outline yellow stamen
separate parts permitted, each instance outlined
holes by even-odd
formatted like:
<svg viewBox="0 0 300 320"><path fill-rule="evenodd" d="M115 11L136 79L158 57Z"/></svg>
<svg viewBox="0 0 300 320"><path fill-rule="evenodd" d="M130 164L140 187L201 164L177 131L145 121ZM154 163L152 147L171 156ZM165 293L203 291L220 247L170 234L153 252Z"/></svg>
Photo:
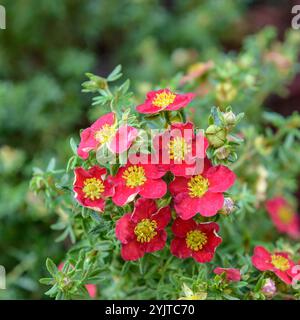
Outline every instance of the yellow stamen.
<svg viewBox="0 0 300 320"><path fill-rule="evenodd" d="M293 220L294 216L294 212L290 209L292 208L286 207L281 207L279 210L278 214L281 221L286 224L290 223Z"/></svg>
<svg viewBox="0 0 300 320"><path fill-rule="evenodd" d="M188 231L186 238L186 243L187 247L194 251L198 251L202 249L203 247L207 242L207 238L206 234L198 230Z"/></svg>
<svg viewBox="0 0 300 320"><path fill-rule="evenodd" d="M105 189L104 185L101 180L98 179L94 177L94 178L85 179L84 184L83 191L85 195L85 198L88 198L92 200L99 199L104 191Z"/></svg>
<svg viewBox="0 0 300 320"><path fill-rule="evenodd" d="M137 241L142 243L149 242L157 235L156 228L157 228L157 224L155 220L145 219L142 220L142 221L137 224L134 230L134 232L137 238Z"/></svg>
<svg viewBox="0 0 300 320"><path fill-rule="evenodd" d="M153 105L159 108L164 108L168 106L173 103L177 95L170 92L162 91L164 92L159 93L158 92L152 102Z"/></svg>
<svg viewBox="0 0 300 320"><path fill-rule="evenodd" d="M115 133L115 126L107 125L109 124L104 124L100 130L95 133L95 139L102 144L109 142L114 135Z"/></svg>
<svg viewBox="0 0 300 320"><path fill-rule="evenodd" d="M276 254L273 254L271 257L271 262L275 268L280 269L278 270L284 271L288 270L290 268L290 264L288 260L284 257L280 255Z"/></svg>
<svg viewBox="0 0 300 320"><path fill-rule="evenodd" d="M122 176L126 181L126 186L132 188L143 185L146 181L145 172L143 167L135 165L128 167L125 171Z"/></svg>
<svg viewBox="0 0 300 320"><path fill-rule="evenodd" d="M191 178L189 182L188 183L189 195L194 198L195 197L201 198L206 192L208 190L209 184L208 180L201 176L202 175L198 175L196 176Z"/></svg>
<svg viewBox="0 0 300 320"><path fill-rule="evenodd" d="M176 161L183 161L187 153L191 151L191 146L187 144L187 143L184 138L180 137L175 137L174 139L170 141L169 146L169 154L170 159L174 159Z"/></svg>

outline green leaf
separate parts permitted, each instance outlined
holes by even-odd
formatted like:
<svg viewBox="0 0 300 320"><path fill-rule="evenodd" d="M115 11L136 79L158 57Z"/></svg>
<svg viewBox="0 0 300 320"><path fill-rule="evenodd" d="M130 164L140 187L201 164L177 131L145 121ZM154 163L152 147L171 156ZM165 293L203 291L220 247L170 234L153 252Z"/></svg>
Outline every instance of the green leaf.
<svg viewBox="0 0 300 320"><path fill-rule="evenodd" d="M74 137L70 138L70 145L72 150L75 156L76 155L77 157L77 145L74 139L72 138Z"/></svg>
<svg viewBox="0 0 300 320"><path fill-rule="evenodd" d="M116 80L122 76L122 73L120 73L122 68L121 65L117 65L113 71L111 72L107 78L108 79L106 80L111 82Z"/></svg>
<svg viewBox="0 0 300 320"><path fill-rule="evenodd" d="M49 285L53 284L53 279L51 278L41 278L39 281L40 283L45 285Z"/></svg>
<svg viewBox="0 0 300 320"><path fill-rule="evenodd" d="M53 261L49 258L47 258L46 262L46 266L49 273L53 276L55 276L58 272L58 270L56 266Z"/></svg>

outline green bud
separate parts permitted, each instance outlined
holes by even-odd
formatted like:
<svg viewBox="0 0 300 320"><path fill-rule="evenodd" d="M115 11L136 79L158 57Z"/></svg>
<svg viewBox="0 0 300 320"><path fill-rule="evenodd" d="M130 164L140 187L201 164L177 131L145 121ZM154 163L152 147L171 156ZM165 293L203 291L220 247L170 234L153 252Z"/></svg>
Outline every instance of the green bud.
<svg viewBox="0 0 300 320"><path fill-rule="evenodd" d="M233 128L236 123L236 118L235 114L231 111L224 113L224 123L227 129L230 130Z"/></svg>
<svg viewBox="0 0 300 320"><path fill-rule="evenodd" d="M227 133L225 129L215 125L210 125L206 130L206 136L210 144L211 145L216 148L220 147L225 144Z"/></svg>
<svg viewBox="0 0 300 320"><path fill-rule="evenodd" d="M215 153L216 157L220 160L223 160L227 158L230 154L230 148L227 146L222 146L217 149L216 149Z"/></svg>

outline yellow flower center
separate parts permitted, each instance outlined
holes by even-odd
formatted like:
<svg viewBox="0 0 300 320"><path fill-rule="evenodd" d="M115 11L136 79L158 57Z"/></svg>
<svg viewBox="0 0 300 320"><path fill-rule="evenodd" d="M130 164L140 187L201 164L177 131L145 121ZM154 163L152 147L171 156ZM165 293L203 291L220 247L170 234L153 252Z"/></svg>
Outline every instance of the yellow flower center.
<svg viewBox="0 0 300 320"><path fill-rule="evenodd" d="M157 224L156 221L148 219L143 219L143 220L139 222L136 226L134 230L134 232L137 238L137 241L142 243L149 242L157 235L156 228L157 228Z"/></svg>
<svg viewBox="0 0 300 320"><path fill-rule="evenodd" d="M205 194L208 189L209 184L208 180L201 176L202 175L198 175L194 177L193 177L189 180L188 185L189 195L194 198L196 197L200 198L201 197Z"/></svg>
<svg viewBox="0 0 300 320"><path fill-rule="evenodd" d="M100 180L96 178L88 178L90 179L85 179L84 184L83 191L85 195L85 198L88 198L92 200L99 199L104 191L105 188L104 185L101 180Z"/></svg>
<svg viewBox="0 0 300 320"><path fill-rule="evenodd" d="M280 255L273 254L271 257L271 262L275 268L280 269L278 270L284 271L288 270L290 268L290 264L288 260L284 257Z"/></svg>
<svg viewBox="0 0 300 320"><path fill-rule="evenodd" d="M159 108L164 108L168 106L173 103L177 95L170 92L162 91L164 92L159 93L158 92L152 102L153 105Z"/></svg>
<svg viewBox="0 0 300 320"><path fill-rule="evenodd" d="M188 231L186 238L186 243L187 247L194 251L198 251L202 249L203 247L207 242L207 238L206 234L198 230Z"/></svg>
<svg viewBox="0 0 300 320"><path fill-rule="evenodd" d="M290 209L292 208L286 207L281 207L279 210L278 214L281 221L286 224L290 223L293 219L294 215L294 212Z"/></svg>
<svg viewBox="0 0 300 320"><path fill-rule="evenodd" d="M111 140L115 133L115 126L111 126L107 124L104 124L100 130L95 133L95 139L102 144L106 143Z"/></svg>
<svg viewBox="0 0 300 320"><path fill-rule="evenodd" d="M186 154L191 151L191 146L187 144L187 143L184 138L180 137L175 137L169 144L169 155L170 159L174 159L176 161L180 161L184 160Z"/></svg>
<svg viewBox="0 0 300 320"><path fill-rule="evenodd" d="M129 167L125 170L125 171L122 176L126 181L126 186L132 188L143 185L144 184L146 180L144 168L140 166L134 165Z"/></svg>

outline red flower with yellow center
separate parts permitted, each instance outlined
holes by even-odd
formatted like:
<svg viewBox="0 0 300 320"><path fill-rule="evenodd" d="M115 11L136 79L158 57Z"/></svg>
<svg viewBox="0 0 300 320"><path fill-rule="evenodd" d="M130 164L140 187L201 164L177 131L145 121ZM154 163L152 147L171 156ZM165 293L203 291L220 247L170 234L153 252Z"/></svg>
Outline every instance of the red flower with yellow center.
<svg viewBox="0 0 300 320"><path fill-rule="evenodd" d="M252 263L258 270L263 271L271 271L275 273L281 280L287 284L291 284L294 276L292 272L292 268L294 267L294 263L289 258L288 253L282 252L269 253L264 247L260 246L256 246L254 249L254 254L252 257Z"/></svg>
<svg viewBox="0 0 300 320"><path fill-rule="evenodd" d="M133 213L128 213L118 220L116 224L116 236L122 244L121 255L124 260L136 260L144 256L144 254L160 250L165 246L167 235L165 228L168 224L171 218L171 211L169 206L158 209L154 200L140 198L136 201Z"/></svg>
<svg viewBox="0 0 300 320"><path fill-rule="evenodd" d="M115 176L110 178L110 179L115 186L115 193L112 199L115 204L119 206L122 206L131 201L134 200L135 196L139 194L141 196L145 198L152 199L157 199L162 197L166 194L167 190L167 186L165 182L161 177L166 173L159 170L158 166L150 164L135 164L130 161L131 157L129 155L128 162L125 166L120 168Z"/></svg>
<svg viewBox="0 0 300 320"><path fill-rule="evenodd" d="M216 248L221 244L222 240L217 233L219 229L219 225L213 222L205 223L201 223L197 224L193 219L188 220L184 220L177 218L174 222L172 226L172 230L175 236L176 237L172 240L170 249L172 254L179 258L184 258L193 257L197 262L204 263L211 261L214 255Z"/></svg>
<svg viewBox="0 0 300 320"><path fill-rule="evenodd" d="M162 89L155 91L150 91L147 95L146 99L144 103L136 107L137 111L144 114L148 114L157 113L164 110L171 111L178 110L188 105L194 97L193 93L182 94L178 94L173 92L168 89Z"/></svg>
<svg viewBox="0 0 300 320"><path fill-rule="evenodd" d="M118 127L116 119L115 113L111 112L101 117L88 128L84 129L81 133L81 140L77 151L78 155L83 159L87 159L90 151L95 150L106 144L111 151L115 153L121 153L127 150L131 145L137 136L138 133L136 128L125 125Z"/></svg>
<svg viewBox="0 0 300 320"><path fill-rule="evenodd" d="M204 159L206 156L206 151L208 147L208 142L202 132L195 134L193 125L190 121L186 123L173 123L170 128L162 134L156 136L153 141L153 145L155 150L155 154L159 157L160 161L159 165L161 169L172 172L176 176L184 176L186 177L197 174L202 172L203 168Z"/></svg>
<svg viewBox="0 0 300 320"><path fill-rule="evenodd" d="M105 178L107 172L105 168L100 168L99 166L95 166L86 171L81 167L75 169L75 177L73 189L75 197L80 204L93 210L102 212L105 207L105 200L110 197L114 194L114 190L112 186Z"/></svg>
<svg viewBox="0 0 300 320"><path fill-rule="evenodd" d="M174 197L174 206L177 213L182 219L187 220L199 213L203 216L209 217L215 215L222 207L224 203L224 199L223 192L227 191L235 182L235 175L231 170L226 167L221 165L212 167L210 163L206 160L203 173L193 176L189 178L185 177L176 177L170 184L169 188L171 193Z"/></svg>
<svg viewBox="0 0 300 320"><path fill-rule="evenodd" d="M298 239L300 236L300 220L298 215L284 198L280 197L276 197L271 199L266 202L266 208L273 222L277 229L281 233L285 233L293 238Z"/></svg>

